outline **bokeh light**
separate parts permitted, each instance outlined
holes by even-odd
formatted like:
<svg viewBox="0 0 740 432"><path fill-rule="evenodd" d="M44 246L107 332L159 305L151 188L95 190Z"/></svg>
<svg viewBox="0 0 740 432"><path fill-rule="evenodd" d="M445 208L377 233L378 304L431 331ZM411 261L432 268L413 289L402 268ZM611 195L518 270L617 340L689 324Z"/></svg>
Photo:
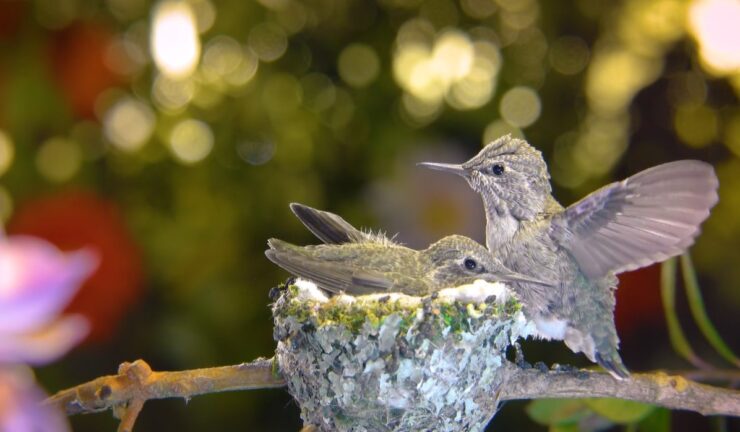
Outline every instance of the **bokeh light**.
<svg viewBox="0 0 740 432"><path fill-rule="evenodd" d="M719 121L717 113L712 109L704 105L686 104L682 104L677 107L674 117L674 126L677 134L680 139L687 144L693 147L700 147L708 145L717 137L719 125Z"/></svg>
<svg viewBox="0 0 740 432"><path fill-rule="evenodd" d="M173 79L165 74L160 74L155 77L152 86L152 94L153 100L157 106L161 110L170 114L182 112L187 106L193 98L196 90L194 80L187 78Z"/></svg>
<svg viewBox="0 0 740 432"><path fill-rule="evenodd" d="M203 78L208 83L221 88L223 83L235 87L239 87L248 83L256 74L259 63L257 56L251 50L240 45L235 39L222 35L216 37L209 41L205 48L201 70Z"/></svg>
<svg viewBox="0 0 740 432"><path fill-rule="evenodd" d="M379 74L380 66L380 62L377 54L372 47L362 44L353 44L344 48L339 56L338 63L338 72L343 81L355 87L362 87L366 86L375 80Z"/></svg>
<svg viewBox="0 0 740 432"><path fill-rule="evenodd" d="M163 74L175 78L181 78L189 76L196 68L200 55L200 43L196 21L192 8L188 2L182 1L166 0L157 5L153 14L151 36L151 49L154 60L158 68Z"/></svg>
<svg viewBox="0 0 740 432"><path fill-rule="evenodd" d="M148 105L133 98L127 96L120 99L107 111L103 120L104 132L105 136L113 145L122 150L132 152L140 149L150 138L154 130L156 118L152 110Z"/></svg>
<svg viewBox="0 0 740 432"><path fill-rule="evenodd" d="M237 153L242 160L252 165L262 165L270 161L275 154L276 146L273 140L263 140L259 141L246 141L241 143L236 146Z"/></svg>
<svg viewBox="0 0 740 432"><path fill-rule="evenodd" d="M175 125L170 133L169 140L169 146L174 156L181 162L188 165L196 163L206 158L213 148L214 138L211 128L205 123L201 121L193 119L185 119Z"/></svg>
<svg viewBox="0 0 740 432"><path fill-rule="evenodd" d="M272 62L280 58L285 54L288 45L287 36L280 26L267 22L260 24L252 28L248 37L248 42L250 47L263 62Z"/></svg>
<svg viewBox="0 0 740 432"><path fill-rule="evenodd" d="M488 18L496 12L497 8L496 2L492 0L462 0L460 3L462 10L469 16L473 18L480 19Z"/></svg>
<svg viewBox="0 0 740 432"><path fill-rule="evenodd" d="M36 156L36 166L40 173L49 180L56 182L60 182L68 180L76 174L82 165L82 151L78 143L67 138L59 137L55 137L47 140L42 144Z"/></svg>
<svg viewBox="0 0 740 432"><path fill-rule="evenodd" d="M537 92L527 87L521 86L512 88L505 93L501 99L499 108L502 118L515 127L524 128L531 125L539 118L541 111L541 103Z"/></svg>
<svg viewBox="0 0 740 432"><path fill-rule="evenodd" d="M2 176L11 166L13 162L15 152L14 145L11 138L8 134L1 130L0 131L0 176Z"/></svg>
<svg viewBox="0 0 740 432"><path fill-rule="evenodd" d="M553 69L562 74L567 75L573 75L579 73L587 66L589 58L589 49L584 40L578 37L570 36L565 36L557 39L552 43L549 53L549 60Z"/></svg>
<svg viewBox="0 0 740 432"><path fill-rule="evenodd" d="M266 109L271 113L277 116L281 116L296 110L302 102L303 95L301 87L295 77L289 74L274 74L264 84L262 91L262 101Z"/></svg>
<svg viewBox="0 0 740 432"><path fill-rule="evenodd" d="M721 74L736 72L740 71L740 25L740 3L736 0L694 0L691 5L689 11L689 17L690 29L699 44L701 60L709 71Z"/></svg>
<svg viewBox="0 0 740 432"><path fill-rule="evenodd" d="M402 106L410 116L420 121L428 120L434 117L443 101L460 110L476 109L488 103L494 94L501 62L499 50L492 42L484 40L472 41L469 35L459 30L446 30L436 35L430 32L429 24L421 19L407 21L398 33L393 64L394 78L411 97L403 97Z"/></svg>
<svg viewBox="0 0 740 432"><path fill-rule="evenodd" d="M597 111L606 114L614 113L623 110L637 91L656 79L660 71L660 64L656 64L649 59L627 50L612 50L598 53L595 57L588 72L586 92L592 107Z"/></svg>
<svg viewBox="0 0 740 432"><path fill-rule="evenodd" d="M192 8L196 20L198 32L202 34L211 29L215 22L217 13L215 5L209 0L188 0Z"/></svg>
<svg viewBox="0 0 740 432"><path fill-rule="evenodd" d="M525 139L525 136L522 130L506 121L501 119L496 119L486 125L485 129L484 129L482 142L484 145L489 143L502 136L510 134L514 137Z"/></svg>

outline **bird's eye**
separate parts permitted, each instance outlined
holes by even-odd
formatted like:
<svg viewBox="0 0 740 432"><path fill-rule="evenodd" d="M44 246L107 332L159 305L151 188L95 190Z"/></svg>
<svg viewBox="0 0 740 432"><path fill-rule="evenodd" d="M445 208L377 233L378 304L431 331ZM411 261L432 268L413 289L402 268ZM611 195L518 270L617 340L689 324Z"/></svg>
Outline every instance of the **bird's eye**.
<svg viewBox="0 0 740 432"><path fill-rule="evenodd" d="M491 171L494 175L499 176L503 175L503 174L505 170L503 165L499 164L495 164L491 167Z"/></svg>
<svg viewBox="0 0 740 432"><path fill-rule="evenodd" d="M465 267L469 270L474 270L476 269L478 265L477 263L474 259L470 258L466 258L463 263Z"/></svg>

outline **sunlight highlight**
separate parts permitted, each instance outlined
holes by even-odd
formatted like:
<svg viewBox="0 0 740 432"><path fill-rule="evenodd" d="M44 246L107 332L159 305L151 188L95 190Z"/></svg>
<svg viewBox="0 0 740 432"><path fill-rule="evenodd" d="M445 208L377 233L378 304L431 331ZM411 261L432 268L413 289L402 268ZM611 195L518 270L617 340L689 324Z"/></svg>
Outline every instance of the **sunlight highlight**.
<svg viewBox="0 0 740 432"><path fill-rule="evenodd" d="M397 46L393 61L393 71L396 80L407 93L402 99L402 106L411 116L420 120L436 115L443 102L459 110L467 110L479 108L489 102L495 92L496 83L501 63L499 48L485 40L473 40L464 32L457 30L446 30L435 36L424 21L414 20L405 24L399 32L396 40Z"/></svg>
<svg viewBox="0 0 740 432"><path fill-rule="evenodd" d="M736 0L698 0L691 5L689 13L689 27L699 44L701 59L707 69L711 72L719 74L725 74L740 71L740 19L740 2Z"/></svg>
<svg viewBox="0 0 740 432"><path fill-rule="evenodd" d="M155 8L151 36L151 50L157 68L163 73L174 78L188 77L196 68L200 54L200 43L196 21L190 5L186 2L165 1Z"/></svg>

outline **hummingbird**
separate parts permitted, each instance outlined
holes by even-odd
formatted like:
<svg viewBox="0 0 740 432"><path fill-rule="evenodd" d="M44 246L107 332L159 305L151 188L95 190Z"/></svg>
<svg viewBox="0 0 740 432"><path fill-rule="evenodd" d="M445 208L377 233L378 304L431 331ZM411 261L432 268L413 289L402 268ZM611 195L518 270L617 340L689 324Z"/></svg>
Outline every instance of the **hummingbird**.
<svg viewBox="0 0 740 432"><path fill-rule="evenodd" d="M476 156L461 164L423 162L418 165L462 176L482 198L486 214L486 242L488 250L514 271L533 275L553 283L551 287L515 281L512 286L522 302L525 316L534 321L540 338L562 340L574 352L583 352L591 361L599 364L619 380L630 375L618 352L619 339L616 332L613 315L615 304L614 292L618 282L616 274L646 266L679 254L690 246L700 231L700 226L718 200L718 180L711 165L697 160L681 160L652 167L621 181L606 185L564 209L552 196L548 170L541 153L525 141L506 135L488 144Z"/></svg>
<svg viewBox="0 0 740 432"><path fill-rule="evenodd" d="M322 289L331 293L344 293L355 295L386 293L400 293L416 296L424 296L446 288L451 288L471 283L479 279L491 282L524 282L535 285L546 284L540 280L510 271L491 255L485 247L467 237L456 235L446 236L423 250L415 250L399 244L380 233L364 232L357 229L337 215L294 203L290 207L310 231L326 244L299 246L277 239L268 240L269 249L264 253L272 262L294 275L314 282Z"/></svg>

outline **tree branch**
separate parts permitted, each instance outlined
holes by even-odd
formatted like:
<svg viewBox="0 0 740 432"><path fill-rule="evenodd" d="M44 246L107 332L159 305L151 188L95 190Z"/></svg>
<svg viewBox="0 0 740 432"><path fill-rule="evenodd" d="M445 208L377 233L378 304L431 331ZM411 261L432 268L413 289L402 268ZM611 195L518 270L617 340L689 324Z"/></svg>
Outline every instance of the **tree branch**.
<svg viewBox="0 0 740 432"><path fill-rule="evenodd" d="M229 366L170 372L153 372L146 362L139 360L132 363L122 363L117 375L104 376L69 389L63 390L50 397L46 402L59 406L69 415L132 407L136 405L136 401L143 402L150 399L173 398L178 397L186 399L203 394L231 391L283 387L285 382L274 369L273 359L258 359L253 362ZM127 412L116 413L118 418L127 419Z"/></svg>
<svg viewBox="0 0 740 432"><path fill-rule="evenodd" d="M121 364L118 375L105 376L66 390L62 390L48 399L47 403L60 406L68 415L97 412L111 409L121 421L118 432L130 432L138 414L146 400L177 397L188 399L196 395L228 391L284 387L285 382L276 371L273 359L259 359L253 362L229 366L171 372L153 372L143 360ZM629 380L617 381L608 374L583 370L569 371L541 371L537 369L522 369L511 364L504 372L507 376L498 395L500 400L554 398L576 398L609 397L644 402L669 408L695 411L705 415L721 415L740 416L740 391L715 387L697 383L678 375L668 375L663 372L633 374Z"/></svg>
<svg viewBox="0 0 740 432"><path fill-rule="evenodd" d="M543 372L533 369L511 368L509 377L501 388L500 400L552 398L588 398L611 397L648 403L674 409L690 410L706 415L721 415L740 416L740 391L715 387L697 383L677 375L668 375L662 372L632 374L631 379L620 381L616 380L606 373L582 371L572 372Z"/></svg>

